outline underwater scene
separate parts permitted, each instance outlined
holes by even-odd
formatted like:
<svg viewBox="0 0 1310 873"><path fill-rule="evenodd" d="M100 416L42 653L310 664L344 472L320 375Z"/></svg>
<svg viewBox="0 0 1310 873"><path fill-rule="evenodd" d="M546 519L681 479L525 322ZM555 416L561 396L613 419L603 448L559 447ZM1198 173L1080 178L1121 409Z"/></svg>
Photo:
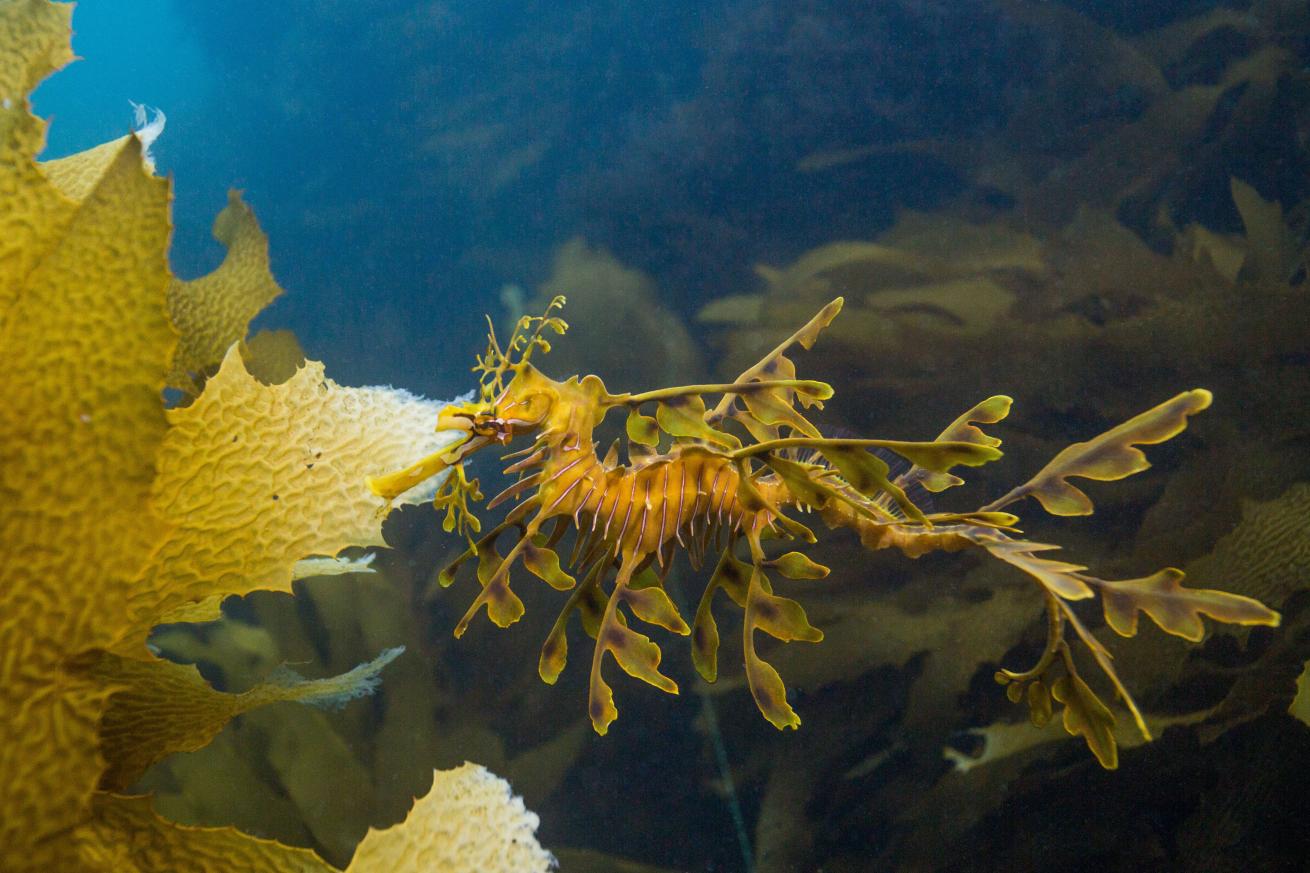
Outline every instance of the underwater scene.
<svg viewBox="0 0 1310 873"><path fill-rule="evenodd" d="M0 729L0 871L772 873L1310 870L1304 805L1310 734L1310 10L1304 0L713 0L643 4L601 0L283 0L0 0Z"/></svg>

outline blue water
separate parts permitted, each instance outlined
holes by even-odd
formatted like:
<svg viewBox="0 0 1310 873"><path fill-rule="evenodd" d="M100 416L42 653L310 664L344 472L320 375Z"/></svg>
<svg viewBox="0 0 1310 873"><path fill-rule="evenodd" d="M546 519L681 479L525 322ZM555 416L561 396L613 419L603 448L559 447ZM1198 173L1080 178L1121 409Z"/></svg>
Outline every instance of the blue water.
<svg viewBox="0 0 1310 873"><path fill-rule="evenodd" d="M120 136L132 128L133 112L130 101L164 109L168 117L167 134L155 147L158 170L172 175L176 193L174 216L178 229L173 255L177 269L193 273L211 265L222 253L217 243L209 239L208 228L214 210L224 204L226 187L241 177L234 171L240 160L216 135L224 128L235 108L224 98L214 61L201 38L176 15L173 0L132 0L123 4L106 0L85 0L77 5L74 22L73 52L81 58L45 82L32 97L37 113L50 120L45 157L60 157ZM211 147L198 150L199 142Z"/></svg>
<svg viewBox="0 0 1310 873"><path fill-rule="evenodd" d="M464 7L411 3L296 4L85 1L76 10L74 49L84 58L41 88L34 99L39 113L53 118L47 156L59 156L122 134L131 122L130 100L162 108L169 127L156 147L159 168L176 182L174 269L184 277L208 271L222 255L207 230L229 187L242 188L271 238L274 272L288 293L261 322L295 329L312 356L334 358L333 376L351 383L395 382L404 366L410 387L442 394L461 390L483 311L496 305L502 283L530 285L544 277L552 247L578 230L584 209L575 180L609 162L616 150L651 125L694 86L699 63L692 42L712 5L661 10L597 9L590 24L586 7L485 3ZM535 45L537 28L573 30L572 43ZM500 154L519 149L533 158L520 172ZM446 146L432 143L450 130ZM479 254L495 250L494 264Z"/></svg>

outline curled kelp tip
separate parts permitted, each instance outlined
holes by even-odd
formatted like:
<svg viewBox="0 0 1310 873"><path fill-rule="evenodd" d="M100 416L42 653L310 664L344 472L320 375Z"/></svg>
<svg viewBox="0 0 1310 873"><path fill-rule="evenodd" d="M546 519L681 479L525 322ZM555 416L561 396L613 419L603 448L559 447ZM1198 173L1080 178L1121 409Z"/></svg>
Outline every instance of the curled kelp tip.
<svg viewBox="0 0 1310 873"><path fill-rule="evenodd" d="M337 676L311 680L306 679L285 664L278 667L268 678L268 684L280 687L294 687L298 689L295 700L328 710L339 710L353 700L373 694L381 684L381 671L405 651L404 645L386 649L375 658Z"/></svg>
<svg viewBox="0 0 1310 873"><path fill-rule="evenodd" d="M166 114L157 107L151 107L128 100L134 113L133 132L141 144L142 150L142 160L148 170L153 173L155 169L155 160L150 148L162 133L166 124Z"/></svg>

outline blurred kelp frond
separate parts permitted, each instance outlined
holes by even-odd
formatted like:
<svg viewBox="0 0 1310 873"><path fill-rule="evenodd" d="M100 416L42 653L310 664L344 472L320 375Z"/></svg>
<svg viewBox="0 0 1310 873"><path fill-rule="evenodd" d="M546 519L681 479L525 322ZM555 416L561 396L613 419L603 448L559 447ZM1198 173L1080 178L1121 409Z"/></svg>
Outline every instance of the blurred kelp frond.
<svg viewBox="0 0 1310 873"><path fill-rule="evenodd" d="M873 413L927 428L949 396L962 403L1000 382L1031 392L1036 417L1059 429L1070 418L1106 421L1128 412L1126 383L1163 392L1182 379L1208 382L1223 402L1222 419L1201 424L1203 450L1181 457L1173 477L1111 505L1141 526L1125 528L1116 549L1083 541L1080 549L1131 568L1185 560L1189 576L1224 580L1224 587L1281 609L1289 593L1305 589L1305 574L1287 567L1283 593L1265 590L1251 565L1197 563L1237 521L1234 508L1247 499L1267 500L1310 474L1304 417L1296 414L1310 399L1310 381L1302 362L1310 307L1304 275L1305 236L1292 224L1300 210L1284 210L1236 178L1229 187L1243 220L1243 232L1219 233L1194 224L1176 231L1172 253L1161 255L1109 214L1086 209L1060 231L1033 229L1002 217L979 223L953 213L905 213L894 227L871 242L844 241L815 249L785 266L757 270L764 292L715 300L701 316L719 331L729 374L786 335L789 319L839 288L850 297L851 322L832 324L833 342L816 345L812 353L821 371L848 374ZM777 667L807 689L833 688L885 665L916 664L920 671L903 716L905 730L948 744L939 726L965 716L959 709L992 666L968 648L979 637L996 647L1032 647L1025 609L1004 590L980 597L996 575L984 566L973 569L964 583L950 581L937 572L878 596L843 589L813 605L810 613L831 644L830 659L809 659L784 646L777 654ZM1175 639L1142 635L1117 642L1115 665L1141 691L1144 723L1153 734L1169 726L1231 724L1236 703L1215 711L1225 692L1212 692L1202 704L1180 702L1184 689L1202 684L1228 688L1243 675L1271 677L1258 691L1232 691L1257 715L1278 699L1286 672L1273 661L1256 660L1243 670L1219 670ZM1058 732L1011 729L1005 713L991 713L978 728L981 751L961 759L962 770L1015 754L1017 767L1062 735ZM1057 445L1025 429L1011 438L1022 457L1055 451ZM1266 554L1276 565L1302 552L1301 535L1290 535ZM937 612L926 608L923 591L934 582L956 592ZM1289 531L1292 511L1245 530ZM1141 742L1116 726L1117 744L1130 749ZM869 627L884 629L870 640Z"/></svg>
<svg viewBox="0 0 1310 873"><path fill-rule="evenodd" d="M1161 216L1190 221L1212 206L1190 202L1201 185L1210 196L1239 167L1276 175L1284 172L1271 161L1250 164L1242 156L1258 147L1265 156L1280 150L1288 161L1305 165L1285 122L1287 113L1300 111L1288 100L1306 84L1299 46L1310 26L1304 5L1288 0L1261 0L1242 10L1219 7L1188 16L1171 6L1172 22L1128 32L1106 26L1072 5L1007 1L984 5L1009 18L1007 38L1033 51L1012 74L1023 79L1004 91L1001 122L967 136L883 138L875 142L820 149L798 162L797 171L809 174L838 171L897 153L928 155L955 168L968 180L959 203L978 212L999 201L1030 225L1057 228L1069 222L1080 208L1121 209L1137 218L1141 230L1154 225ZM1281 180L1273 175L1257 180L1263 184Z"/></svg>
<svg viewBox="0 0 1310 873"><path fill-rule="evenodd" d="M552 274L520 312L512 313L515 321L523 314L543 311L550 300L565 294L569 299L569 319L573 327L569 343L558 345L549 360L550 369L557 372L603 372L617 381L630 382L654 378L661 383L686 381L701 375L702 367L699 350L681 321L665 305L662 291L651 276L619 262L612 253L577 236L561 245L554 255Z"/></svg>
<svg viewBox="0 0 1310 873"><path fill-rule="evenodd" d="M292 705L271 706L241 717L201 750L164 759L132 786L134 791L150 791L162 816L191 826L229 826L278 842L310 848L343 867L367 828L403 820L413 797L426 791L430 772L455 767L471 757L505 777L532 809L571 801L560 798L577 763L587 751L591 732L583 718L558 706L553 692L536 681L490 680L484 668L469 676L460 661L481 665L481 659L460 650L447 634L424 629L412 604L426 580L414 574L415 556L402 545L396 553L381 555L368 574L344 574L295 586L295 596L261 591L228 603L225 617L214 623L166 626L152 635L151 644L172 659L197 666L205 676L228 691L255 687L281 664L294 664L297 673L313 676L336 673L382 646L403 643L407 652L386 670L384 685L369 704L336 711ZM478 650L509 664L534 655L534 642L497 637ZM552 849L563 861L584 854L603 869L643 869L617 856ZM633 845L629 854L649 854L649 847ZM588 845L586 830L568 840Z"/></svg>
<svg viewBox="0 0 1310 873"><path fill-rule="evenodd" d="M149 172L134 134L45 168L36 162L45 127L29 110L27 95L39 80L67 61L71 6L35 0L0 1L0 173L6 206L0 214L0 393L0 536L11 551L0 586L0 694L0 775L7 787L0 817L7 869L331 870L317 855L226 829L192 829L157 816L149 800L119 795L148 765L172 752L201 746L236 714L277 701L342 703L372 688L396 651L376 652L334 677L305 679L277 669L240 695L216 691L194 669L159 659L145 646L148 632L158 622L213 619L223 597L263 588L289 590L298 560L355 546L382 545L381 523L364 482L416 442L441 444L431 425L436 406L397 391L340 387L323 376L322 364L309 363L277 385L252 378L233 342L274 287L261 254L267 244L247 211L234 201L221 224L238 264L221 267L222 280L200 281L188 293L226 297L204 302L207 317L169 322L169 183ZM531 835L536 823L495 776L474 769L437 775L438 788L412 810L406 825L367 836L351 870L399 870L399 856L452 869L481 869L497 852L514 870L545 869L550 860ZM212 365L218 368L189 406L166 411L161 393L177 371ZM470 859L448 859L446 834L471 827L458 845L477 847ZM229 344L219 362L214 345Z"/></svg>
<svg viewBox="0 0 1310 873"><path fill-rule="evenodd" d="M1281 209L1235 178L1229 195L1240 205L1245 233L1220 233L1195 225L1175 231L1170 254L1160 254L1108 213L1086 209L1061 230L1037 232L1002 217L979 224L949 213L908 213L872 243L844 242L818 248L785 267L759 267L763 291L710 302L700 319L722 329L727 370L741 365L782 336L795 316L840 288L851 300L849 321L834 326L834 342L817 351L822 367L854 371L858 387L886 400L897 413L917 417L940 388L942 373L953 374L949 391L961 397L985 391L1002 374L1019 373L1046 409L1063 413L1081 404L1084 397L1147 375L1161 392L1181 378L1206 380L1223 396L1240 396L1263 417L1310 399L1310 384L1290 367L1300 350L1310 302L1305 279L1306 242L1301 232L1287 225ZM1278 379L1238 366L1255 352Z"/></svg>

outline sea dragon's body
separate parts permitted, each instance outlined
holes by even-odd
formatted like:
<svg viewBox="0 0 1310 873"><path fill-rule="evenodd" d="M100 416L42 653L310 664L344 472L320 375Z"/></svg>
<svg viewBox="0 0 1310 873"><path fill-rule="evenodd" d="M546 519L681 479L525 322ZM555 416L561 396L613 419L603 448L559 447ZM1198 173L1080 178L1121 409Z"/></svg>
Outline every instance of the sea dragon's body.
<svg viewBox="0 0 1310 873"><path fill-rule="evenodd" d="M1215 591L1183 589L1180 572L1169 568L1142 579L1111 582L1083 574L1084 567L1037 556L1053 547L1013 538L1017 517L1002 509L1030 495L1058 515L1089 514L1092 502L1066 478L1119 479L1148 466L1136 445L1164 442L1185 428L1187 416L1209 406L1209 393L1187 391L1095 439L1068 447L1030 481L974 513L926 515L906 493L913 486L936 492L963 483L950 468L982 464L1000 457L999 442L974 425L999 422L1009 412L1010 398L993 396L963 414L932 442L825 438L795 407L820 406L833 392L825 383L798 379L786 353L796 344L808 349L842 306L838 298L734 382L664 389L638 394L610 394L597 376L552 380L528 362L535 348L549 349L542 332L567 327L550 312L564 301L556 299L543 317L522 319L504 351L494 337L475 370L482 372L482 399L442 410L437 426L465 432L458 444L371 483L378 495L391 499L426 479L450 471L435 500L446 512L446 529L482 533L467 504L482 496L464 474L463 460L480 449L532 434L531 446L506 458L518 480L488 504L518 500L501 523L475 540L438 578L447 586L462 563L476 557L482 590L454 629L459 637L482 608L502 628L521 618L524 606L510 588L509 571L518 562L555 588L572 592L543 647L538 672L552 684L566 663L568 621L575 610L594 643L589 708L594 727L603 734L618 713L600 668L608 651L629 674L674 694L678 685L658 670L662 652L652 640L631 628L626 614L692 638L694 664L708 682L717 676L718 632L711 606L720 588L744 611L743 652L748 684L764 716L779 728L799 726L778 673L755 653L756 629L782 640L820 641L799 603L774 594L768 574L819 579L829 571L797 552L767 557L764 543L777 538L815 542L813 533L786 513L787 508L815 509L829 526L854 528L867 548L897 548L913 558L930 551L980 548L1028 573L1044 591L1050 628L1046 650L1032 670L996 674L1014 701L1026 696L1035 723L1050 718L1053 698L1065 705L1065 727L1082 735L1105 767L1117 763L1112 715L1079 676L1064 631L1067 626L1086 644L1145 735L1145 722L1110 664L1108 653L1068 606L1101 590L1107 621L1122 634L1135 633L1138 611L1146 611L1164 630L1192 639L1201 638L1200 614L1241 624L1277 624L1278 615L1250 598ZM712 548L719 556L690 628L663 589L664 574L680 549L698 567ZM593 434L613 408L626 408L629 464L619 464L617 443L601 458ZM581 584L563 570L555 547L571 528L576 534L568 564L582 576ZM891 479L887 463L871 450L894 453L911 462L908 470ZM516 542L502 557L495 544L509 530L517 530ZM732 421L752 439L745 443L725 427ZM706 395L721 395L716 407L706 409ZM657 407L653 418L639 411L651 403ZM750 563L736 554L744 540Z"/></svg>

